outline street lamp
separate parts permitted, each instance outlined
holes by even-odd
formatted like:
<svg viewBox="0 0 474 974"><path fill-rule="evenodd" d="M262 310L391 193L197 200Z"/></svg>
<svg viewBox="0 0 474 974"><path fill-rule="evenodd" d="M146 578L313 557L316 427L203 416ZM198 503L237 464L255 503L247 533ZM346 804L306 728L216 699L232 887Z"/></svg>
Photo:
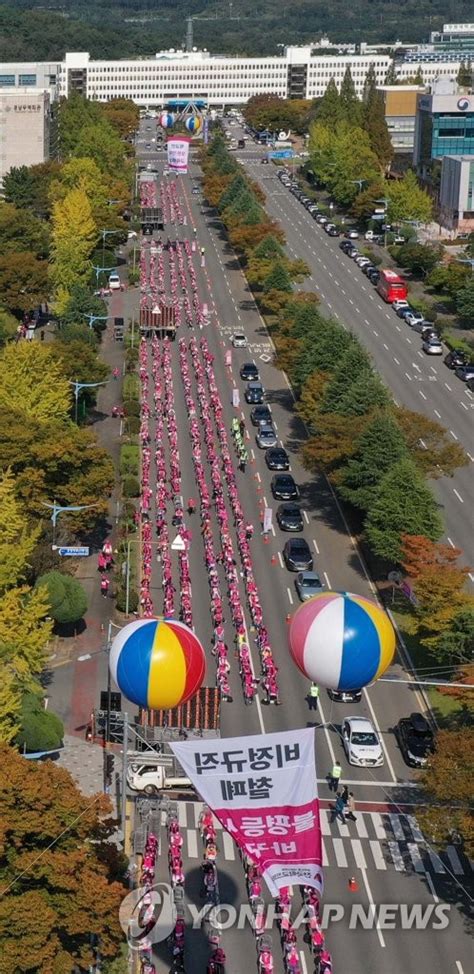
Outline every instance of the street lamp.
<svg viewBox="0 0 474 974"><path fill-rule="evenodd" d="M102 266L92 265L94 270L96 273L96 288L98 287L98 283L99 275L102 272L110 272L115 270L115 266L110 267L106 267Z"/></svg>
<svg viewBox="0 0 474 974"><path fill-rule="evenodd" d="M368 185L369 181L366 179L356 179L349 181L353 184L357 184L359 187L359 192L363 191L362 190L362 184L367 183Z"/></svg>
<svg viewBox="0 0 474 974"><path fill-rule="evenodd" d="M97 504L79 505L58 505L54 500L52 504L43 501L41 506L44 506L51 510L51 519L53 527L53 541L52 539L53 547L55 544L56 525L58 517L61 513L71 511L76 512L95 507Z"/></svg>
<svg viewBox="0 0 474 974"><path fill-rule="evenodd" d="M114 317L110 315L103 316L95 315L87 313L82 313L83 317L87 318L91 329L96 321L105 321L109 320Z"/></svg>
<svg viewBox="0 0 474 974"><path fill-rule="evenodd" d="M70 384L72 384L74 388L75 404L75 419L76 425L78 422L78 404L79 394L81 390L85 388L89 388L101 386L107 384L107 381L95 382L80 382L77 380L69 380Z"/></svg>
<svg viewBox="0 0 474 974"><path fill-rule="evenodd" d="M123 231L118 229L112 230L108 230L104 228L99 231L102 237L102 262L104 262L105 252L105 241L106 237L110 235L114 235L123 233Z"/></svg>

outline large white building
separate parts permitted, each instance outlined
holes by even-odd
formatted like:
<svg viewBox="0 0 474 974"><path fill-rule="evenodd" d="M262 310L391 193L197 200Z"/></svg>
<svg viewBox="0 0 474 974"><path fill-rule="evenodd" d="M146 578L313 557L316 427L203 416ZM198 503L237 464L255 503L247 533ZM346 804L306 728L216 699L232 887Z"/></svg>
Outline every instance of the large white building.
<svg viewBox="0 0 474 974"><path fill-rule="evenodd" d="M92 60L87 52L71 52L59 63L33 62L0 64L0 90L18 85L49 89L52 97L67 96L75 91L89 98L105 101L118 97L132 98L139 105L160 107L173 99L204 99L213 107L245 103L253 95L271 92L282 97L314 98L322 96L332 77L340 87L346 68L350 67L357 93L361 96L367 71L372 64L378 84L383 84L392 59L389 53L366 52L359 54L314 54L312 47L287 47L282 55L262 58L214 57L206 51L167 51L158 53L155 57L124 60ZM440 59L422 64L424 82L429 82L438 77L455 78L460 62ZM416 73L416 56L414 61L401 61L395 64L397 77L402 81Z"/></svg>
<svg viewBox="0 0 474 974"><path fill-rule="evenodd" d="M27 87L0 90L0 183L11 168L25 165L30 166L47 161L50 156L50 95L49 91Z"/></svg>

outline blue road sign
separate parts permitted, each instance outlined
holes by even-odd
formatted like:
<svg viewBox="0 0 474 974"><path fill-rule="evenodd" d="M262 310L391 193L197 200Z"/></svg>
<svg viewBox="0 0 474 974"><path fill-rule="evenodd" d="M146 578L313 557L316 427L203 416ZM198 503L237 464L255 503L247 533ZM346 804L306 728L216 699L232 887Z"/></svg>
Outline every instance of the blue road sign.
<svg viewBox="0 0 474 974"><path fill-rule="evenodd" d="M274 159L286 159L294 157L294 151L291 149L284 149L272 151L268 153L268 157Z"/></svg>
<svg viewBox="0 0 474 974"><path fill-rule="evenodd" d="M65 557L85 557L89 556L90 551L89 547L61 547L57 550L59 555Z"/></svg>

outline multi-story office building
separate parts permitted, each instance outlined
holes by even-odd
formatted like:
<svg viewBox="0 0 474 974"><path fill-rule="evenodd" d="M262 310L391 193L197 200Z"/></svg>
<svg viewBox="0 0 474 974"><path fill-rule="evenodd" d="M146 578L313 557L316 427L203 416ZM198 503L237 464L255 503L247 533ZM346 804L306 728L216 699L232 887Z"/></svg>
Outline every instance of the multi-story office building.
<svg viewBox="0 0 474 974"><path fill-rule="evenodd" d="M453 82L439 80L434 83L430 93L418 95L413 159L420 172L424 174L432 160L441 159L446 155L465 156L474 156L474 95L465 93Z"/></svg>
<svg viewBox="0 0 474 974"><path fill-rule="evenodd" d="M442 165L439 199L440 223L446 227L457 231L470 232L474 231L474 155L466 157L448 155L443 158Z"/></svg>
<svg viewBox="0 0 474 974"><path fill-rule="evenodd" d="M393 148L396 153L411 153L414 147L415 125L418 95L425 91L424 87L415 85L403 85L386 85L378 86L378 90L383 96L385 117Z"/></svg>
<svg viewBox="0 0 474 974"><path fill-rule="evenodd" d="M44 162L50 157L50 95L48 91L22 87L0 90L0 184L10 168L24 165L28 166Z"/></svg>

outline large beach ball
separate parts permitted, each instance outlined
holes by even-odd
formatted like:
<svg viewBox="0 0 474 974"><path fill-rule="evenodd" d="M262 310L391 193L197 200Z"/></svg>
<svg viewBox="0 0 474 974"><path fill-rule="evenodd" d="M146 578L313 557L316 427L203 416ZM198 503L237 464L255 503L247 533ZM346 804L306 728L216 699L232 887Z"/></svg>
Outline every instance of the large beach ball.
<svg viewBox="0 0 474 974"><path fill-rule="evenodd" d="M158 120L161 127L165 128L172 127L174 122L174 117L172 113L166 112L161 112Z"/></svg>
<svg viewBox="0 0 474 974"><path fill-rule="evenodd" d="M196 115L193 115L186 119L185 125L188 131L194 134L197 134L201 128L201 121L200 117Z"/></svg>
<svg viewBox="0 0 474 974"><path fill-rule="evenodd" d="M289 629L289 645L293 660L304 675L319 685L330 689L346 691L360 688L378 679L392 662L395 653L396 641L394 629L386 613L374 602L361 596L348 593L326 592L315 596L299 607L292 618Z"/></svg>
<svg viewBox="0 0 474 974"><path fill-rule="evenodd" d="M205 671L205 655L202 645L191 629L182 623L171 619L141 619L128 624L117 634L112 643L109 662L111 675L126 698L138 705L151 709L169 709L183 703L196 694L203 682Z"/></svg>

